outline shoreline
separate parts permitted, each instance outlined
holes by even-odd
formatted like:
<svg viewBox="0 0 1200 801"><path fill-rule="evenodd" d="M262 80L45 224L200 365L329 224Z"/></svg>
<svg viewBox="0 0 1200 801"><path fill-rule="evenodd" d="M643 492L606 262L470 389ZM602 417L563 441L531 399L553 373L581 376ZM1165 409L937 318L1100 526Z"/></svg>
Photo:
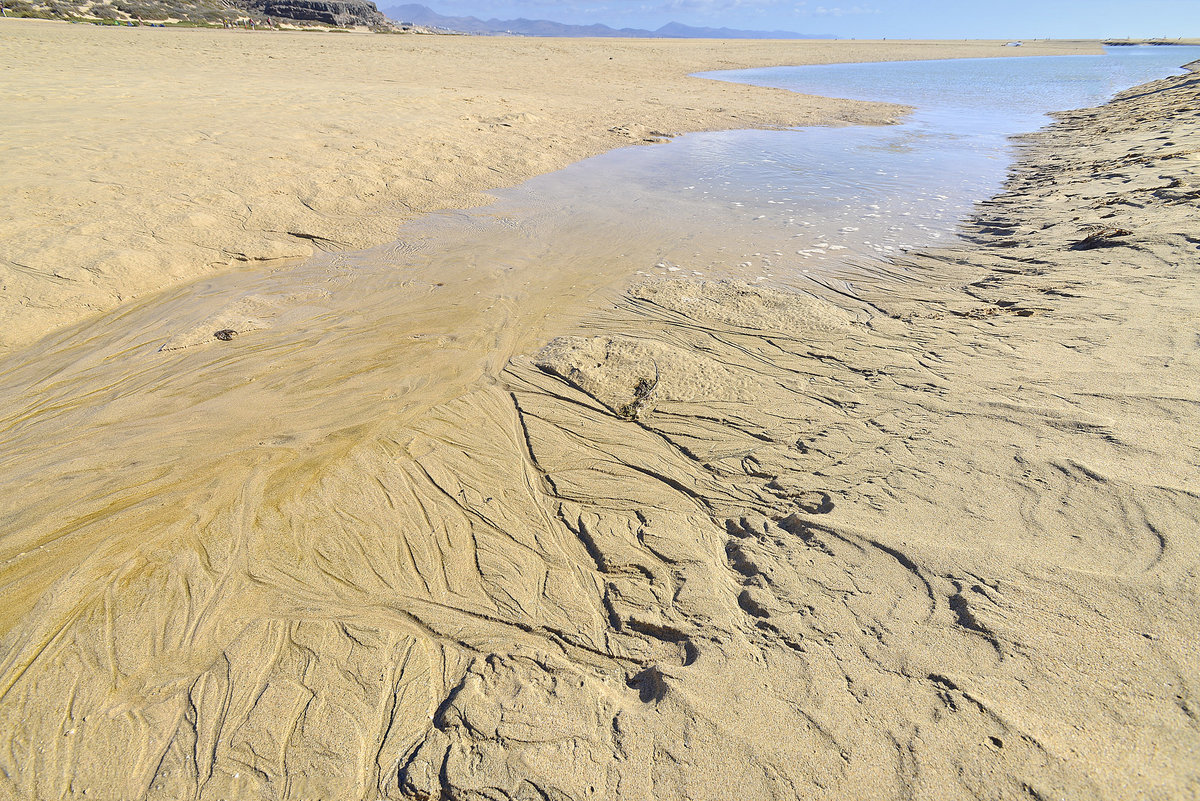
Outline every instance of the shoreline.
<svg viewBox="0 0 1200 801"><path fill-rule="evenodd" d="M1187 796L1200 782L1198 567L1200 376L1194 321L1200 317L1200 272L1192 211L1200 190L1200 73L1136 87L1099 108L1067 112L1025 141L1004 193L978 207L964 244L909 254L895 274L855 280L853 292L802 295L729 282L673 280L641 284L535 354L511 360L497 378L409 419L386 413L316 443L294 430L204 474L190 496L159 494L154 484L98 488L74 522L38 519L50 542L78 534L96 540L4 638L0 671L0 797L65 797L87 788L111 797L377 797L726 798L732 785L745 797L987 797L1084 799ZM87 472L70 452L55 491L74 494ZM94 425L146 427L136 406ZM134 452L110 480L120 482L147 456ZM192 435L159 423L163 434L193 449Z"/></svg>
<svg viewBox="0 0 1200 801"><path fill-rule="evenodd" d="M11 223L0 246L0 280L6 291L0 311L0 353L9 352L50 332L161 290L245 265L305 258L320 250L354 250L390 242L401 223L435 210L465 208L487 202L486 194L611 149L701 130L885 123L904 111L900 107L811 96L689 77L699 71L788 64L960 57L1003 57L1100 52L1095 42L1040 42L1009 49L1000 42L930 42L577 40L407 36L345 37L276 33L246 48L248 32L113 28L0 19L0 35L9 40L4 101L13 110L4 127L6 176L0 181Z"/></svg>

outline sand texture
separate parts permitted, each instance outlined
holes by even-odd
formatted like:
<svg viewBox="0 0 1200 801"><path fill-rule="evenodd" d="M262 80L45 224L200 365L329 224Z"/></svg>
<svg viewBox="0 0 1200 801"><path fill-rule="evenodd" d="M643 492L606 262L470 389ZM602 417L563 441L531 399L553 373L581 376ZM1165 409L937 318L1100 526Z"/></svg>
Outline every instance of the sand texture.
<svg viewBox="0 0 1200 801"><path fill-rule="evenodd" d="M1200 193L1200 75L1141 86L1101 109L1071 113L1030 140L1006 193L982 208L963 246L909 256L906 264L803 294L721 280L641 283L549 341L486 269L456 288L427 273L362 287L369 277L333 273L274 295L245 286L235 302L172 293L18 351L0 363L0 624L0 798L887 799L1181 799L1200 793L1200 548L1199 270L1195 209ZM668 44L505 43L519 55L550 47L630 57ZM303 215L307 233L333 236L366 202ZM497 48L492 41L356 40L348 48ZM665 78L681 91L753 106L754 91ZM642 110L605 119L569 153L607 145L609 123L660 124ZM551 306L581 291L576 277L544 276ZM712 111L689 116L673 100L664 127L716 124ZM415 161L457 187L479 173ZM213 326L239 328L231 342L211 341ZM557 80L544 70L515 99ZM195 42L245 43L201 32ZM352 312L329 304L353 291ZM276 188L303 178L282 168ZM414 120L433 113L413 97Z"/></svg>
<svg viewBox="0 0 1200 801"><path fill-rule="evenodd" d="M512 39L446 36L328 35L108 27L4 19L0 21L0 187L6 221L0 240L0 353L129 300L239 265L390 242L400 222L435 208L461 208L481 201L484 190L511 185L614 147L696 130L887 121L902 111L896 107L807 97L787 92L686 77L699 70L800 63L1097 52L1096 43L1036 43L1013 49L994 42L741 42Z"/></svg>

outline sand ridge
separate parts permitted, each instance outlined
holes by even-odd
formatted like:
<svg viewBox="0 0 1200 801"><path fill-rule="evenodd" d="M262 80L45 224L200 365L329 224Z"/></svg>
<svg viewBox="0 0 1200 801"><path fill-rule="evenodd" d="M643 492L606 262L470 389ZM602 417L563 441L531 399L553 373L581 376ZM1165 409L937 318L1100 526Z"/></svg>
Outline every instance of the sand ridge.
<svg viewBox="0 0 1200 801"><path fill-rule="evenodd" d="M1033 42L1022 48L1004 48L1000 42L752 42L526 39L448 36L380 36L102 27L3 18L0 22L0 65L6 77L0 92L0 186L8 222L0 238L0 349L7 350L138 297L240 265L307 256L317 250L354 249L392 241L399 223L434 209L466 207L481 201L486 190L511 185L614 147L697 130L820 124L881 123L903 112L897 107L806 97L787 92L686 77L699 70L801 63L1099 52L1097 43Z"/></svg>

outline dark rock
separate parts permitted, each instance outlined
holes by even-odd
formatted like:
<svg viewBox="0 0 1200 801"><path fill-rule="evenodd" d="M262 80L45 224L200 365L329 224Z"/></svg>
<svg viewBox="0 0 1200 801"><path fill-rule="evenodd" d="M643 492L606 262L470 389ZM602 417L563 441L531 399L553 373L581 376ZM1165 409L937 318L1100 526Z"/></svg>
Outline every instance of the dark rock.
<svg viewBox="0 0 1200 801"><path fill-rule="evenodd" d="M375 28L389 28L393 25L378 9L375 3L368 0L244 0L240 5L250 10L274 18L310 22L339 27L365 26Z"/></svg>

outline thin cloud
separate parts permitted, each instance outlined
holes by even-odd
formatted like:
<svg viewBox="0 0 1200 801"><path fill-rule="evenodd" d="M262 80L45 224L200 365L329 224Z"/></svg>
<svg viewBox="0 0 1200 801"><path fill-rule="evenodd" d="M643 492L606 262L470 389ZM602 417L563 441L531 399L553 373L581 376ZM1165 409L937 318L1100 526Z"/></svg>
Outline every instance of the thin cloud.
<svg viewBox="0 0 1200 801"><path fill-rule="evenodd" d="M601 22L617 27L655 27L667 20L700 25L741 27L738 21L779 28L805 20L851 18L881 14L874 4L832 5L828 4L814 5L819 0L593 0L508 0L498 3L481 0L394 0L398 2L422 2L430 4L440 13L502 18L523 17L581 24Z"/></svg>
<svg viewBox="0 0 1200 801"><path fill-rule="evenodd" d="M558 0L512 0L495 7L492 13L505 14L521 13L522 9L557 12L561 15L640 13L683 13L716 14L727 12L746 12L776 10L783 8L791 8L799 11L807 5L806 1L784 0L669 0L659 3L648 3L644 0L607 0L598 3L580 2L562 2ZM439 6L459 8L477 8L480 4L471 0L443 0L434 4L435 8Z"/></svg>
<svg viewBox="0 0 1200 801"><path fill-rule="evenodd" d="M871 7L857 6L858 5L847 8L843 7L831 7L819 6L808 12L800 12L811 14L817 16L833 16L838 17L880 13L880 9Z"/></svg>

